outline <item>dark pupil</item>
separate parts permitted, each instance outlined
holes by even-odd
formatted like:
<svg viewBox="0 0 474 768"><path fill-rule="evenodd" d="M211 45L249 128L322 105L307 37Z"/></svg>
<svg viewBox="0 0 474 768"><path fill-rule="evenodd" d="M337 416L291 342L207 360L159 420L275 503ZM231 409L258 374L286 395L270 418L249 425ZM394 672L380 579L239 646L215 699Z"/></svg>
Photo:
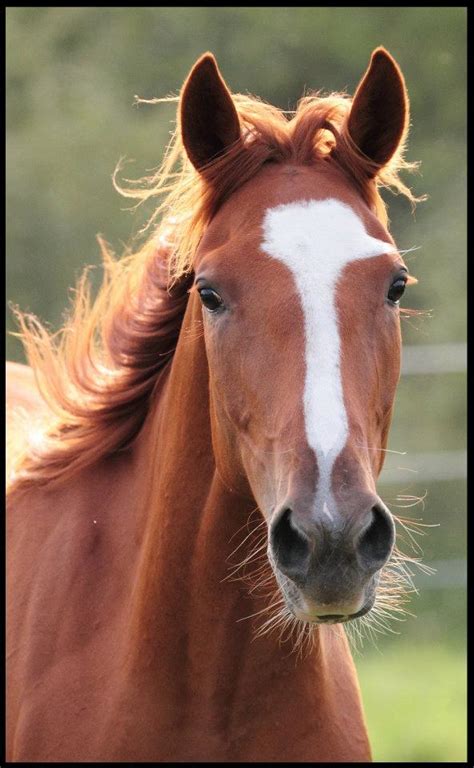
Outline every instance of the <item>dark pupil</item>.
<svg viewBox="0 0 474 768"><path fill-rule="evenodd" d="M216 310L220 307L222 303L221 299L217 293L211 289L207 288L200 289L200 297L202 302L206 308L212 311Z"/></svg>
<svg viewBox="0 0 474 768"><path fill-rule="evenodd" d="M398 279L392 284L388 293L388 297L390 301L394 302L398 302L404 292L406 283L405 279Z"/></svg>

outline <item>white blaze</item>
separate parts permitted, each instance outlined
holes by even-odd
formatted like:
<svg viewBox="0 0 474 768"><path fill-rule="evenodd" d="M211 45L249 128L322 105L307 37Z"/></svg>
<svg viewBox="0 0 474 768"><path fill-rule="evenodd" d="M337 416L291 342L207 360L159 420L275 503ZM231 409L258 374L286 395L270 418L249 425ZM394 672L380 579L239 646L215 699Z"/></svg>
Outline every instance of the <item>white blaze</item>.
<svg viewBox="0 0 474 768"><path fill-rule="evenodd" d="M324 505L324 512L329 515L332 506L330 489L332 469L336 458L345 445L348 434L348 424L342 385L340 363L340 340L335 295L337 282L345 266L353 261L368 258L395 251L394 246L387 242L373 238L366 232L363 223L350 207L333 198L321 201L304 201L286 204L267 210L263 221L264 237L261 247L264 252L286 265L292 272L302 303L305 326L306 373L304 395L304 409L307 441L316 454L320 476L318 494Z"/></svg>

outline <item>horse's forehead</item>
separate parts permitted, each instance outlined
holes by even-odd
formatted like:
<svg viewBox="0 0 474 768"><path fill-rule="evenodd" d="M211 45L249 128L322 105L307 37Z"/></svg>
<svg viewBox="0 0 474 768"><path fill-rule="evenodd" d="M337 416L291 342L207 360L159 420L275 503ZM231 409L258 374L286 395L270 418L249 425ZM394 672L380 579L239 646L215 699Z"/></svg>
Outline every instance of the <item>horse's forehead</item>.
<svg viewBox="0 0 474 768"><path fill-rule="evenodd" d="M387 244L386 248L379 249L379 253L393 252L393 241L386 229L353 187L336 173L328 173L305 168L284 167L270 168L235 193L217 214L202 242L204 252L223 246L228 266L232 270L230 254L235 254L237 267L241 267L241 258L262 254L262 243L269 238L271 232L278 235L280 242L279 247L296 254L318 241L328 247L320 250L332 252L335 263L347 257L350 262L354 253L364 249L362 240L372 238Z"/></svg>

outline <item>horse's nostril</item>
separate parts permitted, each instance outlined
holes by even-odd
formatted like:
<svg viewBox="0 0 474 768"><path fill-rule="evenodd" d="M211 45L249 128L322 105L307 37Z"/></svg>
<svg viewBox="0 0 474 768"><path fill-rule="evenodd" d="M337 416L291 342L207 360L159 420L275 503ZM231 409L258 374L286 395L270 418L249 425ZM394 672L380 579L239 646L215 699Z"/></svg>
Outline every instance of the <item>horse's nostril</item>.
<svg viewBox="0 0 474 768"><path fill-rule="evenodd" d="M302 577L306 572L308 567L310 555L310 548L308 539L302 532L298 530L292 521L292 510L286 508L272 527L270 535L270 540L273 553L276 563L282 572L291 577Z"/></svg>
<svg viewBox="0 0 474 768"><path fill-rule="evenodd" d="M394 544L395 536L395 530L393 520L389 511L381 503L373 506L371 510L372 519L369 525L365 530L359 540L357 546L359 557L367 568L375 571L382 567L388 559L390 555Z"/></svg>

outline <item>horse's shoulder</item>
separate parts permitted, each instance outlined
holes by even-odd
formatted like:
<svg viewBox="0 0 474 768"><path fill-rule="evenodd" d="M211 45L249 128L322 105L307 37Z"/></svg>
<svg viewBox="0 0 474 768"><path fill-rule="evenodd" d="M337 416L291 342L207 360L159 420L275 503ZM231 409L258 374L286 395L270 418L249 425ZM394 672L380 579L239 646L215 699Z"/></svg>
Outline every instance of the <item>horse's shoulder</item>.
<svg viewBox="0 0 474 768"><path fill-rule="evenodd" d="M7 473L9 473L17 458L21 455L27 444L28 435L34 427L38 427L47 420L50 414L48 407L37 386L34 373L31 367L18 363L7 361L6 366L6 394L7 458Z"/></svg>

